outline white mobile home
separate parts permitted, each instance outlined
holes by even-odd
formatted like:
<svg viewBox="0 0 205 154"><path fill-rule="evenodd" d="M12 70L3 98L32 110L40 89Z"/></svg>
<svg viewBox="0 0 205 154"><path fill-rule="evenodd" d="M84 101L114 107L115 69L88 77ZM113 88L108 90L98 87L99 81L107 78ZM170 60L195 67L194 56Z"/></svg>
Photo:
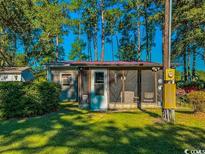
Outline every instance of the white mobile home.
<svg viewBox="0 0 205 154"><path fill-rule="evenodd" d="M25 82L33 80L34 78L33 74L30 68L31 67L2 67L4 68L0 68L0 82L9 82L14 81Z"/></svg>

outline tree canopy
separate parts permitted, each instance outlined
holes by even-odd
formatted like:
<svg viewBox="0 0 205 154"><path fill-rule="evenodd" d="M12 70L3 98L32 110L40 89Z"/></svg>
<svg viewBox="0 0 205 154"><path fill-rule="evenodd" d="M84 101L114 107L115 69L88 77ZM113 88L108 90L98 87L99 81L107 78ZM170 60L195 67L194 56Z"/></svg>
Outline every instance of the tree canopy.
<svg viewBox="0 0 205 154"><path fill-rule="evenodd" d="M59 61L64 59L67 52L63 47L63 41L70 41L63 38L71 32L75 37L74 41L71 45L68 58L71 60L85 61L104 61L106 54L110 55L112 60L133 61L152 61L152 57L158 55L153 55L152 50L158 40L155 40L156 30L158 27L163 33L164 25L164 0L101 0L17 0L0 0L0 66L31 65L41 65L50 62ZM180 1L173 1L172 34L172 62L179 62L183 59L184 71L184 79L194 78L196 71L196 63L198 58L205 60L205 54L204 50L205 46L205 2L202 0L184 0ZM18 61L20 58L23 62Z"/></svg>

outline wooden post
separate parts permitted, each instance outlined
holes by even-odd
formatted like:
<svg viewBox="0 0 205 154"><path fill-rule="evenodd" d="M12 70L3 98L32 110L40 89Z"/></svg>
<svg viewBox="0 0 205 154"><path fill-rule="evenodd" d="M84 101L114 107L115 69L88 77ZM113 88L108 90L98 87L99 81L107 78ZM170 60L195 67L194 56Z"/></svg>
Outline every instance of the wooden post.
<svg viewBox="0 0 205 154"><path fill-rule="evenodd" d="M154 85L155 89L155 102L157 105L158 98L157 100L158 90L158 86L157 81L158 83L157 76L157 71L155 71L154 74L155 81Z"/></svg>
<svg viewBox="0 0 205 154"><path fill-rule="evenodd" d="M141 86L142 88L141 79L141 70L139 67L138 72L138 92L139 102L138 106L141 110L141 104L142 98L141 100L142 97L141 88L142 90Z"/></svg>
<svg viewBox="0 0 205 154"><path fill-rule="evenodd" d="M124 101L125 91L125 79L124 81L125 77L125 73L123 69L122 71L122 75L123 73L122 78L122 103L124 103L125 99Z"/></svg>
<svg viewBox="0 0 205 154"><path fill-rule="evenodd" d="M81 79L81 71L78 71L78 101L80 105L81 103L81 84L82 86Z"/></svg>
<svg viewBox="0 0 205 154"><path fill-rule="evenodd" d="M89 107L90 109L91 101L91 70L89 69L87 70L88 76L88 99Z"/></svg>
<svg viewBox="0 0 205 154"><path fill-rule="evenodd" d="M164 36L163 53L163 63L164 67L163 69L164 73L163 73L165 77L165 70L169 68L170 68L170 58L171 42L171 12L171 8L170 3L171 5L172 0L166 0L165 3L165 19L164 32ZM170 110L163 108L162 110L162 114L163 118L165 121L174 123L175 121L175 112L174 110ZM166 83L165 79L164 81L164 85ZM164 104L164 100L163 98L163 102ZM164 89L163 92L164 94Z"/></svg>

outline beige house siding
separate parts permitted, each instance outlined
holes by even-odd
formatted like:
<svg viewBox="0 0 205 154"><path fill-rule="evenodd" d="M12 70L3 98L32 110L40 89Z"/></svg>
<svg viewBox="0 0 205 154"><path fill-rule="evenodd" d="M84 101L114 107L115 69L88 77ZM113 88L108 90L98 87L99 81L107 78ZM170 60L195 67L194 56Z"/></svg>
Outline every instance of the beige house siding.
<svg viewBox="0 0 205 154"><path fill-rule="evenodd" d="M77 85L78 71L76 70L67 70L64 68L52 68L50 72L51 77L51 81L57 83L61 85L62 90L61 99L64 100L77 101ZM68 85L63 85L62 82L62 74L70 74L72 77L72 84Z"/></svg>

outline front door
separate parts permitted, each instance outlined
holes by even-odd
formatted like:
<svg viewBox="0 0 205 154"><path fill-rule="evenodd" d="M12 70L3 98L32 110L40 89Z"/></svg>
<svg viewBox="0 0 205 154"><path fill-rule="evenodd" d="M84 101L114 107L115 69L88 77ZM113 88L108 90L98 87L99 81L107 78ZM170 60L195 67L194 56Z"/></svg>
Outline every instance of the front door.
<svg viewBox="0 0 205 154"><path fill-rule="evenodd" d="M107 110L108 104L107 99L108 99L107 95L108 91L108 75L107 70L101 69L97 70L92 70L91 73L91 110L95 111L106 110Z"/></svg>

